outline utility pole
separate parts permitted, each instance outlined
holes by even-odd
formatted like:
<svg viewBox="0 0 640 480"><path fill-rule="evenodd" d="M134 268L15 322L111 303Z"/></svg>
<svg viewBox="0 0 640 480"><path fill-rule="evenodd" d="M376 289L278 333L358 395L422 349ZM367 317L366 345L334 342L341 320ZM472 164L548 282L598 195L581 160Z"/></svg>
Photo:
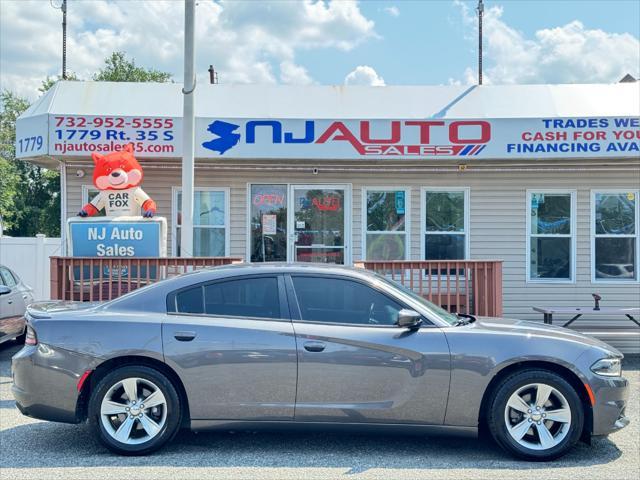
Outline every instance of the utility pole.
<svg viewBox="0 0 640 480"><path fill-rule="evenodd" d="M65 80L67 79L66 68L66 41L67 19L67 0L62 0L61 5L54 4L54 0L50 0L51 6L56 9L61 9L63 17L62 22L62 79Z"/></svg>
<svg viewBox="0 0 640 480"><path fill-rule="evenodd" d="M194 112L194 91L196 87L195 66L195 0L185 0L184 54L184 83L182 91L183 95L183 143L181 221L180 257L193 257L193 220L194 180L194 125L195 121Z"/></svg>
<svg viewBox="0 0 640 480"><path fill-rule="evenodd" d="M479 0L477 8L479 25L478 34L479 32L478 43L479 41L478 60L478 84L482 85L483 81L482 74L483 67L482 69L483 42L483 19L484 7L483 0Z"/></svg>
<svg viewBox="0 0 640 480"><path fill-rule="evenodd" d="M214 65L210 65L208 70L209 74L210 84L218 84L218 72L216 72L213 66Z"/></svg>
<svg viewBox="0 0 640 480"><path fill-rule="evenodd" d="M61 6L63 17L62 26L63 32L62 55L62 76L63 80L67 80L66 67L66 41L67 19L67 0L63 0L62 7Z"/></svg>

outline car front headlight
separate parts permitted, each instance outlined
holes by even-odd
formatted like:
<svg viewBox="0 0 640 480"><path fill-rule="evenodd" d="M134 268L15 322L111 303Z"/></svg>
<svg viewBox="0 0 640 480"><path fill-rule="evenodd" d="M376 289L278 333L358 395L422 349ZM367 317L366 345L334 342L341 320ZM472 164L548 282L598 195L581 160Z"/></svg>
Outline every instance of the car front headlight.
<svg viewBox="0 0 640 480"><path fill-rule="evenodd" d="M622 371L621 366L621 358L605 358L597 361L591 366L591 371L599 375L609 377L617 377L621 376Z"/></svg>

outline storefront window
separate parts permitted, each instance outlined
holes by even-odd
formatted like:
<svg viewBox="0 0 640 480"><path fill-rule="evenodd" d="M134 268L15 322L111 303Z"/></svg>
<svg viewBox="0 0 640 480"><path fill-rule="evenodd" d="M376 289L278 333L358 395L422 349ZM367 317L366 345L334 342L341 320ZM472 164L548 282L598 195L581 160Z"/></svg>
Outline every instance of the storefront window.
<svg viewBox="0 0 640 480"><path fill-rule="evenodd" d="M408 238L408 229L406 224L407 214L406 210L408 197L407 191L391 189L387 190L372 190L364 191L366 206L365 232L364 239L365 244L363 249L366 253L366 260L403 260L407 258L408 248L407 244Z"/></svg>
<svg viewBox="0 0 640 480"><path fill-rule="evenodd" d="M637 260L638 238L637 226L638 218L638 204L637 199L638 191L630 191L626 192L594 192L592 206L593 210L592 221L593 242L592 247L594 258L592 262L594 271L593 276L595 280L626 281L634 281L638 279L638 267Z"/></svg>
<svg viewBox="0 0 640 480"><path fill-rule="evenodd" d="M424 259L429 260L450 260L465 259L467 255L467 239L468 229L466 212L468 200L468 190L434 190L426 189L424 193L423 199L424 245Z"/></svg>
<svg viewBox="0 0 640 480"><path fill-rule="evenodd" d="M287 257L287 185L251 185L250 198L250 257L252 262L279 261L286 261Z"/></svg>
<svg viewBox="0 0 640 480"><path fill-rule="evenodd" d="M214 257L227 255L227 192L221 189L196 189L194 193L193 248L192 255L196 257ZM182 198L182 192L178 189L175 194L176 216L174 223L175 228L173 232L175 249L175 254L180 257L181 249L180 241L182 218L181 210Z"/></svg>
<svg viewBox="0 0 640 480"><path fill-rule="evenodd" d="M528 275L529 280L556 280L573 281L574 221L574 210L575 194L571 192L529 192L528 197L529 264Z"/></svg>

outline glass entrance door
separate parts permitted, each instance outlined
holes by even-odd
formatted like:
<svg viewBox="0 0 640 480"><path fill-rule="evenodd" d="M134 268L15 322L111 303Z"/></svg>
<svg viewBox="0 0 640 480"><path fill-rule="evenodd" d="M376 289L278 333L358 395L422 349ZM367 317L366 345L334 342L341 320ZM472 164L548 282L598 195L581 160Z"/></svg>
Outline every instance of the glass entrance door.
<svg viewBox="0 0 640 480"><path fill-rule="evenodd" d="M349 211L347 190L346 186L320 185L292 185L290 195L292 206L290 210L290 257L290 261L341 264L348 263L346 235L347 216Z"/></svg>
<svg viewBox="0 0 640 480"><path fill-rule="evenodd" d="M288 207L288 186L284 184L252 184L250 192L250 207L249 211L250 233L250 247L248 252L251 262L270 262L287 261L288 250L287 239Z"/></svg>

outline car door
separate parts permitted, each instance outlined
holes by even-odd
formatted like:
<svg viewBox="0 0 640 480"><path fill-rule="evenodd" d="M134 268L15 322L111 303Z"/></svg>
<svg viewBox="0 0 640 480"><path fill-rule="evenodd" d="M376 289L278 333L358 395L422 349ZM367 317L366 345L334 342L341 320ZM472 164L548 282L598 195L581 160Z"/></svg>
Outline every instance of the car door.
<svg viewBox="0 0 640 480"><path fill-rule="evenodd" d="M17 281L6 267L0 267L0 283L11 289L10 293L0 296L0 339L5 336L12 336L18 333L22 330L24 324L21 319L26 308L22 293L18 287Z"/></svg>
<svg viewBox="0 0 640 480"><path fill-rule="evenodd" d="M180 376L187 392L192 419L255 420L292 420L294 413L297 367L296 342L287 307L283 279L276 275L256 275L230 278L183 288L167 296L168 313L163 324L163 345L165 360Z"/></svg>
<svg viewBox="0 0 640 480"><path fill-rule="evenodd" d="M288 296L292 301L292 317L298 345L298 384L295 417L296 421L443 424L448 394L450 361L448 345L442 331L428 322L421 328L412 330L395 326L397 312L405 307L400 301L367 283L347 277L293 274L286 279Z"/></svg>

